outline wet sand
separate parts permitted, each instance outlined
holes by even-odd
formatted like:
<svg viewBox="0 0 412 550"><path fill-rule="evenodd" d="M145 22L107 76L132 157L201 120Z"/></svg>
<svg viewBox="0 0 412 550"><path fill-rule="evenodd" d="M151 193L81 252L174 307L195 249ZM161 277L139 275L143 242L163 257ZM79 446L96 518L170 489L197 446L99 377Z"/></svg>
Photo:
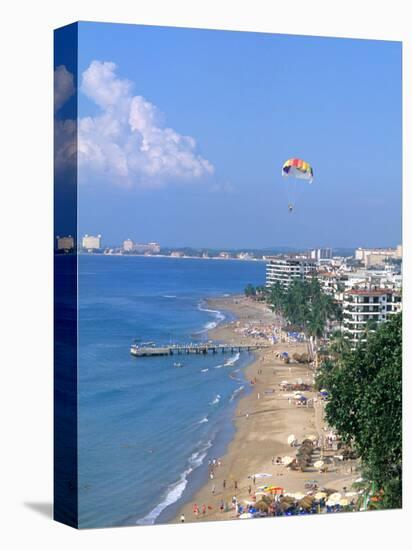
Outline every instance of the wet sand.
<svg viewBox="0 0 412 550"><path fill-rule="evenodd" d="M306 492L305 481L316 479L321 486L341 491L344 486L349 487L357 475L350 472L350 463L322 474L317 471L292 471L281 464L276 464L276 456L294 456L295 451L287 442L288 436L293 433L300 442L307 435L320 436L324 430L322 405L318 400L312 408L294 405L288 398L291 394L280 390L280 382L284 380L294 383L299 379L308 384L313 383L313 373L310 366L296 363L287 364L275 357L275 353L287 351L290 356L308 351L305 343L279 342L256 354L256 360L245 368L245 375L253 390L250 394L239 398L234 417L236 433L224 457L213 457L221 463L213 468L213 479L209 479L189 503L184 505L172 522L179 522L182 513L186 522L226 520L236 518L236 512L230 508L233 495L243 504L251 500L260 485L274 485L283 487L286 492ZM267 340L241 334L237 331L251 323L264 325L275 322L274 315L262 304L252 302L241 296L208 300L208 308L229 311L235 314L237 320L228 324L218 326L209 333L211 339L232 343L268 343ZM268 478L256 478L254 484L253 475L259 473L271 474ZM197 516L193 513L195 502L201 511ZM304 392L308 399L317 395L312 392ZM229 510L222 512L220 508L222 501ZM207 513L202 513L203 504Z"/></svg>

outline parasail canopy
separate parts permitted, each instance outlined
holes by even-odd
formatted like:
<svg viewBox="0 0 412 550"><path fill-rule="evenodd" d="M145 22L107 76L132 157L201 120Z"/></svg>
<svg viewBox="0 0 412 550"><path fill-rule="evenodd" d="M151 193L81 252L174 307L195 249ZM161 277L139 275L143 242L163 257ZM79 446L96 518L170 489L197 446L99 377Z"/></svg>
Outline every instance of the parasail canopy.
<svg viewBox="0 0 412 550"><path fill-rule="evenodd" d="M282 176L288 177L292 177L306 180L310 183L312 182L314 177L313 170L312 166L307 162L301 159L295 158L290 158L283 164L282 171Z"/></svg>

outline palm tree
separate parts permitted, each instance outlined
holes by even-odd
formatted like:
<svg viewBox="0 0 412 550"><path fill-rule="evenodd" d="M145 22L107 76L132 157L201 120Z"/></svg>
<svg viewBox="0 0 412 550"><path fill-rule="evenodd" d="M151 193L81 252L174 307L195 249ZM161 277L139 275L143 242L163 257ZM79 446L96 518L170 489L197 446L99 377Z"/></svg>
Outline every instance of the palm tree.
<svg viewBox="0 0 412 550"><path fill-rule="evenodd" d="M343 331L335 331L332 335L329 344L329 350L334 362L337 366L341 366L343 359L351 352L350 344L347 338L345 338Z"/></svg>
<svg viewBox="0 0 412 550"><path fill-rule="evenodd" d="M284 290L282 286L278 281L273 285L272 285L268 291L267 299L272 310L276 313L281 313L283 309L284 303L284 299L285 295Z"/></svg>
<svg viewBox="0 0 412 550"><path fill-rule="evenodd" d="M245 287L244 292L246 297L252 297L256 295L256 291L255 287L251 284L250 283Z"/></svg>

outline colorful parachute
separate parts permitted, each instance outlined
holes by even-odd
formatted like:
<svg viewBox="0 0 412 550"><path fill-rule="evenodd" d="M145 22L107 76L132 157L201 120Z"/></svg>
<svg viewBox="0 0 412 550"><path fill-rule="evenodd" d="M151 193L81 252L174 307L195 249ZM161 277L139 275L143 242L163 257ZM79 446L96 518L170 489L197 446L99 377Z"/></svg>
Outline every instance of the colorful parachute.
<svg viewBox="0 0 412 550"><path fill-rule="evenodd" d="M309 183L312 183L313 179L313 170L310 164L302 159L292 158L284 162L282 169L282 176L287 177L286 186L286 190L288 197L288 206L289 212L293 211L297 197L303 190L302 183L297 180L305 180Z"/></svg>
<svg viewBox="0 0 412 550"><path fill-rule="evenodd" d="M288 177L295 177L299 179L303 179L308 180L310 184L313 180L313 170L310 164L304 160L295 158L287 159L282 168L282 175Z"/></svg>

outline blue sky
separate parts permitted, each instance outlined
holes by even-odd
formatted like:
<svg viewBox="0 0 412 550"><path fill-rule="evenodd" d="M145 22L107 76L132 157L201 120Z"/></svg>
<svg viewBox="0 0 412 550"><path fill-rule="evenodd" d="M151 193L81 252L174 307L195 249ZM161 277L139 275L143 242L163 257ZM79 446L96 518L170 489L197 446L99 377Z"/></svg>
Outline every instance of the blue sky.
<svg viewBox="0 0 412 550"><path fill-rule="evenodd" d="M275 246L387 246L401 241L401 44L393 42L325 38L107 24L81 23L79 29L79 114L82 151L79 172L79 233L101 233L106 244L119 242L128 237L140 242L156 240L164 245L244 248ZM300 157L312 163L316 179L299 194L293 214L289 214L285 180L280 176L282 163L290 157ZM159 168L156 155L168 160Z"/></svg>

